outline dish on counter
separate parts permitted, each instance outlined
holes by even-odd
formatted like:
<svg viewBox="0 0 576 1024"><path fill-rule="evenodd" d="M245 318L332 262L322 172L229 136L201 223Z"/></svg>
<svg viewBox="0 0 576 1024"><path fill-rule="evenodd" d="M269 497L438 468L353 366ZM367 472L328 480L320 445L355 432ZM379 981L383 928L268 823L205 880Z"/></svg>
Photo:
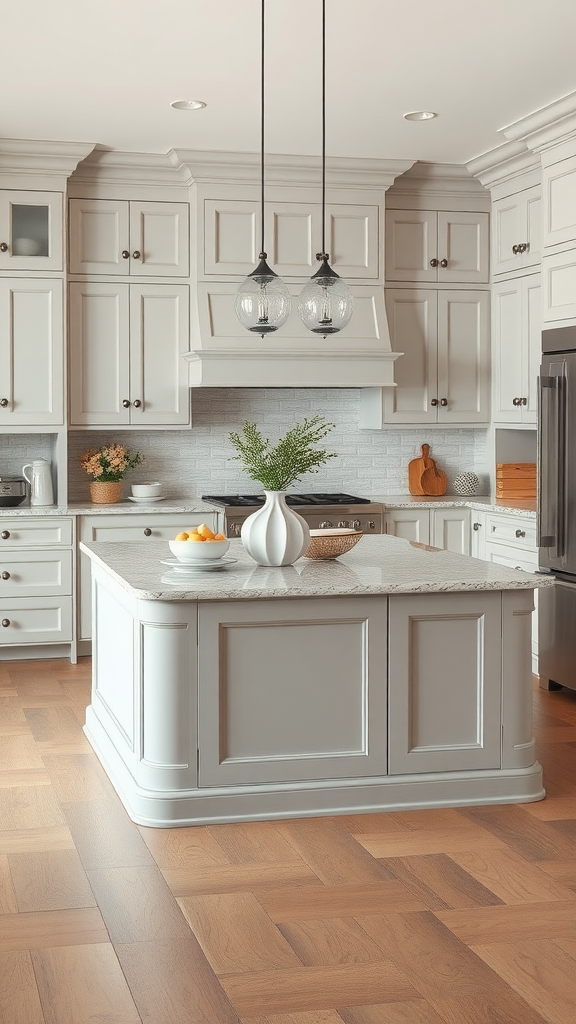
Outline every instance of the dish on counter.
<svg viewBox="0 0 576 1024"><path fill-rule="evenodd" d="M128 495L128 500L138 503L147 504L153 503L165 500L165 496L162 495L158 496L143 497L134 495Z"/></svg>
<svg viewBox="0 0 576 1024"><path fill-rule="evenodd" d="M161 564L170 566L171 570L181 575L192 573L222 569L238 561L236 558L224 556L219 559L205 561L191 562L193 561L182 562L175 558L169 558L161 559Z"/></svg>

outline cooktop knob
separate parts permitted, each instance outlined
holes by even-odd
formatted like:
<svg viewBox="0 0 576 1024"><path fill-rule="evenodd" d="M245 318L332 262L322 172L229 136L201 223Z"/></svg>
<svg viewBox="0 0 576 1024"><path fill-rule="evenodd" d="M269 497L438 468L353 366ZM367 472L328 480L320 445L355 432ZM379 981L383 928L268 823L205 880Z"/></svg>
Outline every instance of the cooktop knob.
<svg viewBox="0 0 576 1024"><path fill-rule="evenodd" d="M319 528L324 529L328 529L333 527L333 525L331 521L326 520L321 522L320 521Z"/></svg>
<svg viewBox="0 0 576 1024"><path fill-rule="evenodd" d="M341 528L349 528L350 526L350 522L346 520L340 520L338 523L338 527Z"/></svg>

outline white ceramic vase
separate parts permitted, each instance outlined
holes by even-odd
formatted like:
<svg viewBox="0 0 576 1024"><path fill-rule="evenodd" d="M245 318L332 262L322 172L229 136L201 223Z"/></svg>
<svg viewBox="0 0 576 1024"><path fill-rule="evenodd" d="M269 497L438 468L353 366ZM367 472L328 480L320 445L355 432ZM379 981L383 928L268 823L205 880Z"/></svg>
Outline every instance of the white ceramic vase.
<svg viewBox="0 0 576 1024"><path fill-rule="evenodd" d="M284 491L265 491L266 500L264 505L246 519L242 525L241 538L246 551L261 566L281 566L290 565L300 557L307 548L310 537L308 525L304 519L286 504Z"/></svg>

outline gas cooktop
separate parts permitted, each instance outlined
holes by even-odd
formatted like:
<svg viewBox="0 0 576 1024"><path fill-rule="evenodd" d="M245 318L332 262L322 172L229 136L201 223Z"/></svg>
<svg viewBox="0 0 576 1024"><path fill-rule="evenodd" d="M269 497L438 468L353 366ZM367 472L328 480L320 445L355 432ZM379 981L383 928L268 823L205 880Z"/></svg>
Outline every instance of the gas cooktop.
<svg viewBox="0 0 576 1024"><path fill-rule="evenodd" d="M304 506L349 505L366 505L371 504L370 499L355 496L344 493L327 493L287 494L286 501L287 505ZM243 507L263 505L266 497L262 494L237 494L235 495L202 495L203 500L209 501L222 506L235 507Z"/></svg>

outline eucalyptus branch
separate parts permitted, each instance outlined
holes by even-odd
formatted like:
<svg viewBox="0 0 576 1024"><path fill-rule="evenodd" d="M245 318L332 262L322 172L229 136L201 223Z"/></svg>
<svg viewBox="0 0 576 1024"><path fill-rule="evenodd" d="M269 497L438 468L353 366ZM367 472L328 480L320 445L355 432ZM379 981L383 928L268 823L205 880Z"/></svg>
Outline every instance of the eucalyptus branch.
<svg viewBox="0 0 576 1024"><path fill-rule="evenodd" d="M261 483L264 489L272 491L286 490L290 485L296 482L306 473L318 472L318 467L336 457L336 453L315 446L334 428L335 424L326 422L322 416L317 415L293 426L273 447L268 438L264 438L254 423L245 421L241 434L233 432L229 435L230 441L239 454L234 457L242 462L250 479Z"/></svg>

